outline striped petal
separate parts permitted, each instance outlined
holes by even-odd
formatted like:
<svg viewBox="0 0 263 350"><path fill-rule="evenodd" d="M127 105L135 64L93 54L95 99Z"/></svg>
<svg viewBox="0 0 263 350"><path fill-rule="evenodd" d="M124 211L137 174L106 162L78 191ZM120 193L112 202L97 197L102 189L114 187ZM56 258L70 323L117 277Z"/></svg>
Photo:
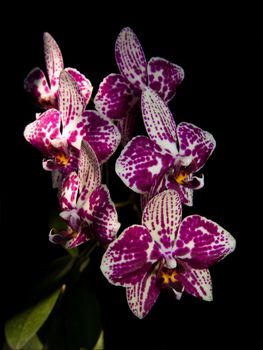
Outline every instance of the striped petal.
<svg viewBox="0 0 263 350"><path fill-rule="evenodd" d="M110 193L106 185L100 185L90 194L86 202L87 203L83 203L83 208L79 208L79 215L87 222L89 226L89 231L103 244L107 244L115 239L121 223L118 222L118 217L115 206L110 197Z"/></svg>
<svg viewBox="0 0 263 350"><path fill-rule="evenodd" d="M175 256L187 262L193 267L201 269L206 268L215 263L221 260L229 254L235 249L235 240L229 232L228 232L216 223L204 217L197 215L192 215L185 218L182 222L179 229L175 244L174 256Z"/></svg>
<svg viewBox="0 0 263 350"><path fill-rule="evenodd" d="M149 312L155 303L160 293L161 289L158 283L157 278L157 268L153 266L152 269L144 274L139 282L132 286L126 288L126 294L127 300L130 308L134 315L141 319L145 317Z"/></svg>
<svg viewBox="0 0 263 350"><path fill-rule="evenodd" d="M63 70L60 75L59 84L59 93L58 98L59 110L61 113L62 122L63 130L63 136L67 139L69 143L79 149L81 145L81 138L79 134L76 126L80 121L81 116L85 108L85 103L84 99L80 93L77 84L70 74Z"/></svg>
<svg viewBox="0 0 263 350"><path fill-rule="evenodd" d="M65 71L68 72L75 81L77 84L80 92L84 99L86 105L88 104L91 97L92 91L93 91L93 87L90 81L82 74L77 70L73 68L66 68Z"/></svg>
<svg viewBox="0 0 263 350"><path fill-rule="evenodd" d="M94 99L94 103L97 110L102 114L111 119L115 119L116 120L125 118L126 115L133 107L139 100L138 92L134 89L132 85L123 77L119 74L111 74L104 78L104 79L100 85L97 93Z"/></svg>
<svg viewBox="0 0 263 350"><path fill-rule="evenodd" d="M53 148L52 144L52 140L56 139L61 137L60 130L60 121L61 123L60 114L56 109L50 109L42 114L38 119L26 126L24 132L24 136L28 142L41 151L44 156L48 156L50 153L50 148Z"/></svg>
<svg viewBox="0 0 263 350"><path fill-rule="evenodd" d="M144 275L159 258L161 255L157 246L154 242L148 230L144 226L138 225L133 225L124 230L118 238L110 244L102 259L101 268L102 272L109 282L115 285L130 286L134 285L140 282Z"/></svg>
<svg viewBox="0 0 263 350"><path fill-rule="evenodd" d="M127 27L122 29L117 38L115 46L115 59L121 73L134 87L142 90L147 83L147 64L143 50L139 41L135 33L129 28Z"/></svg>
<svg viewBox="0 0 263 350"><path fill-rule="evenodd" d="M148 86L152 89L157 92L160 97L167 103L173 98L176 93L177 87L180 85L184 78L184 70L179 66L170 62L165 59L157 57L152 57L148 63L147 71L148 73Z"/></svg>
<svg viewBox="0 0 263 350"><path fill-rule="evenodd" d="M60 205L62 210L69 210L75 208L76 205L79 186L79 179L77 173L73 172L72 171L63 181L60 190L59 197Z"/></svg>
<svg viewBox="0 0 263 350"><path fill-rule="evenodd" d="M216 143L213 137L209 132L205 131L194 125L189 123L182 122L178 125L177 130L178 141L179 143L180 155L183 156L192 157L196 164L196 171L200 170L206 162L212 153L215 148Z"/></svg>
<svg viewBox="0 0 263 350"><path fill-rule="evenodd" d="M165 155L161 153L162 151L158 145L145 136L137 136L130 141L124 148L116 162L115 170L118 175L127 186L137 193L144 193L149 191L155 179L169 167L173 161L173 159L169 154Z"/></svg>
<svg viewBox="0 0 263 350"><path fill-rule="evenodd" d="M27 76L24 81L24 87L27 92L34 97L34 98L41 107L46 109L47 108L56 107L56 99L53 93L51 92L47 82L46 77L42 70L39 68L33 68L35 69L31 70Z"/></svg>
<svg viewBox="0 0 263 350"><path fill-rule="evenodd" d="M124 118L118 120L116 124L121 135L121 144L124 146L130 141L134 133L136 118L136 113L135 109L132 109L131 111L126 114Z"/></svg>
<svg viewBox="0 0 263 350"><path fill-rule="evenodd" d="M99 163L95 153L89 144L83 141L82 142L79 160L78 174L80 181L80 185L79 189L80 195L80 202L78 203L85 201L86 194L92 192L95 188L101 184L101 172Z"/></svg>
<svg viewBox="0 0 263 350"><path fill-rule="evenodd" d="M143 118L146 130L151 140L155 141L161 148L167 151L171 154L175 156L178 152L176 144L177 137L176 136L176 125L173 118L172 114L167 106L156 92L149 88L145 88L142 94L141 105Z"/></svg>
<svg viewBox="0 0 263 350"><path fill-rule="evenodd" d="M184 285L184 289L187 293L206 301L213 301L212 288L212 282L210 273L208 269L195 269L184 263L184 271L177 275L178 280Z"/></svg>
<svg viewBox="0 0 263 350"><path fill-rule="evenodd" d="M76 126L80 135L93 149L100 163L103 163L109 159L116 150L120 142L121 136L117 127L109 120L105 117L99 114L98 112L89 110L84 112L81 118L81 120Z"/></svg>
<svg viewBox="0 0 263 350"><path fill-rule="evenodd" d="M147 227L154 241L158 243L163 253L168 253L167 260L169 257L169 253L171 253L173 249L176 234L181 221L182 213L182 209L181 202L179 196L177 192L173 190L167 190L157 195L149 201L144 210L142 216L142 224Z"/></svg>
<svg viewBox="0 0 263 350"><path fill-rule="evenodd" d="M44 50L46 65L46 67L49 79L51 91L56 92L58 88L59 84L59 78L60 74L64 67L63 58L60 49L58 45L51 35L48 33L44 33L43 37L44 41Z"/></svg>

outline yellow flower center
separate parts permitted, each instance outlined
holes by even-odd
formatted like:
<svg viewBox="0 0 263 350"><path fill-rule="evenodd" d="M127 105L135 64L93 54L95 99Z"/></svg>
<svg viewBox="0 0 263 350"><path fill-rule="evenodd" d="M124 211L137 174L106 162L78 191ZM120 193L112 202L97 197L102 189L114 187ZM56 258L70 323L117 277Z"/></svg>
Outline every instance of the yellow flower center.
<svg viewBox="0 0 263 350"><path fill-rule="evenodd" d="M172 270L173 271L168 271L166 272L162 271L161 273L161 277L163 280L163 284L168 284L177 282L177 279L174 277L177 275L176 271Z"/></svg>
<svg viewBox="0 0 263 350"><path fill-rule="evenodd" d="M57 162L62 165L64 166L68 165L69 161L69 157L68 157L63 153L59 153L56 157Z"/></svg>
<svg viewBox="0 0 263 350"><path fill-rule="evenodd" d="M176 182L182 185L183 183L184 185L184 181L188 175L188 173L186 171L182 170L175 176L175 178Z"/></svg>

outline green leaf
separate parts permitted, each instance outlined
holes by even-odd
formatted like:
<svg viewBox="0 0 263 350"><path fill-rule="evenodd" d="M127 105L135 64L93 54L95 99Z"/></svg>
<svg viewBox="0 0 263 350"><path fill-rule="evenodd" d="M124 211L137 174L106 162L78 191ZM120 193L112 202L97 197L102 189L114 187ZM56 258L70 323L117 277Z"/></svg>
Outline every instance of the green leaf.
<svg viewBox="0 0 263 350"><path fill-rule="evenodd" d="M40 341L37 335L34 335L26 344L25 346L24 344L23 350L43 350L43 345Z"/></svg>
<svg viewBox="0 0 263 350"><path fill-rule="evenodd" d="M96 344L95 345L93 349L94 350L100 350L104 349L104 334L103 330L102 330Z"/></svg>
<svg viewBox="0 0 263 350"><path fill-rule="evenodd" d="M54 307L60 293L59 289L44 299L40 301L36 304L25 310L7 321L5 325L5 334L8 345L12 348L17 350L23 348L36 333L46 320Z"/></svg>
<svg viewBox="0 0 263 350"><path fill-rule="evenodd" d="M67 349L73 350L83 348L92 349L98 340L101 331L100 310L99 305L94 292L86 285L75 285L65 298L65 332Z"/></svg>

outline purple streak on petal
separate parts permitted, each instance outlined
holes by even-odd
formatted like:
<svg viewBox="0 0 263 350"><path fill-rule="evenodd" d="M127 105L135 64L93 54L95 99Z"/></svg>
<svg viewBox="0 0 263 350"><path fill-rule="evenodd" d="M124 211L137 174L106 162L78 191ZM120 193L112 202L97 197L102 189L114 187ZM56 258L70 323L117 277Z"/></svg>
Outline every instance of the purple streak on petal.
<svg viewBox="0 0 263 350"><path fill-rule="evenodd" d="M145 88L142 94L141 105L143 117L144 122L146 130L151 140L155 141L160 147L168 152L174 156L177 155L178 152L176 144L177 137L176 136L176 125L173 118L172 114L167 106L156 92L149 88Z"/></svg>
<svg viewBox="0 0 263 350"><path fill-rule="evenodd" d="M88 196L87 201L83 203L83 207L79 209L79 213L82 218L89 224L89 231L103 244L107 244L114 240L120 227L120 223L118 221L118 217L116 209L110 197L110 193L106 185L100 185Z"/></svg>
<svg viewBox="0 0 263 350"><path fill-rule="evenodd" d="M149 232L144 226L138 225L133 225L124 230L118 238L110 244L102 259L101 270L110 283L117 285L130 286L140 282L142 276L151 266L154 263L161 257L158 247L154 242Z"/></svg>
<svg viewBox="0 0 263 350"><path fill-rule="evenodd" d="M181 202L186 205L188 206L192 206L193 204L193 189L188 187L183 186L176 182L173 174L166 174L166 188L168 189L172 189L177 191L180 197Z"/></svg>
<svg viewBox="0 0 263 350"><path fill-rule="evenodd" d="M61 113L63 132L62 130L63 136L67 139L70 144L80 149L81 143L81 138L76 127L79 122L86 105L84 99L80 93L79 89L77 84L70 74L63 70L60 75L59 84L59 94L58 98L59 110Z"/></svg>
<svg viewBox="0 0 263 350"><path fill-rule="evenodd" d="M80 153L79 162L78 173L80 181L80 189L79 187L80 197L78 202L80 206L82 202L85 201L87 193L92 192L95 188L101 184L101 172L99 163L95 153L89 144L84 141L82 141Z"/></svg>
<svg viewBox="0 0 263 350"><path fill-rule="evenodd" d="M235 249L235 240L230 233L214 222L204 217L197 215L192 215L185 218L181 223L176 240L174 255L187 262L193 267L200 268L206 268L215 263L221 260Z"/></svg>
<svg viewBox="0 0 263 350"><path fill-rule="evenodd" d="M184 263L184 271L177 275L178 280L182 283L187 293L207 301L213 301L212 290L212 283L210 273L208 269L197 269L191 268L188 264Z"/></svg>
<svg viewBox="0 0 263 350"><path fill-rule="evenodd" d="M158 93L158 94L166 103L170 101L174 96L176 92L178 86L180 85L184 78L184 70L179 66L170 62L165 59L157 57L152 57L148 63L147 71L148 73L148 86Z"/></svg>
<svg viewBox="0 0 263 350"><path fill-rule="evenodd" d="M115 170L118 175L126 185L134 191L140 193L148 192L155 179L169 167L173 161L173 159L169 154L163 155L160 147L145 136L137 136L130 141L124 148L116 162Z"/></svg>
<svg viewBox="0 0 263 350"><path fill-rule="evenodd" d="M157 276L156 271L158 267L154 266L143 275L140 281L133 286L127 287L126 292L127 301L130 308L134 315L141 319L145 317L149 312L155 303L160 293L161 289L157 280Z"/></svg>
<svg viewBox="0 0 263 350"><path fill-rule="evenodd" d="M127 80L119 74L110 74L102 81L100 85L97 93L94 99L94 103L97 110L102 114L111 119L116 119L116 120L125 118L127 114L139 100L139 94Z"/></svg>
<svg viewBox="0 0 263 350"><path fill-rule="evenodd" d="M151 187L149 192L141 195L140 200L141 206L141 210L143 210L148 202L156 195L162 192L166 189L165 174L160 176L153 182L153 184Z"/></svg>
<svg viewBox="0 0 263 350"><path fill-rule="evenodd" d="M79 186L79 179L77 173L73 172L66 177L64 179L61 186L59 193L59 197L60 205L62 210L68 210L73 209L76 205L77 198Z"/></svg>
<svg viewBox="0 0 263 350"><path fill-rule="evenodd" d="M178 125L177 130L178 141L179 143L180 155L183 156L192 157L196 164L196 171L200 170L206 162L212 153L216 145L216 143L213 137L209 132L205 131L194 125L189 123L182 122Z"/></svg>
<svg viewBox="0 0 263 350"><path fill-rule="evenodd" d="M154 241L158 243L161 248L161 251L168 254L172 252L174 246L174 242L177 231L181 221L182 213L182 209L181 202L179 196L177 192L173 190L167 190L157 195L149 201L144 210L142 216L142 224L147 227Z"/></svg>
<svg viewBox="0 0 263 350"><path fill-rule="evenodd" d="M124 146L130 141L134 133L136 118L136 113L135 109L133 109L129 112L128 112L124 118L117 121L117 126L121 135L121 144Z"/></svg>
<svg viewBox="0 0 263 350"><path fill-rule="evenodd" d="M32 95L40 106L41 107L46 109L48 108L57 107L57 104L55 95L51 92L46 79L45 75L42 70L38 68L33 68L27 76L24 81L24 87L27 92Z"/></svg>
<svg viewBox="0 0 263 350"><path fill-rule="evenodd" d="M52 147L51 141L55 139L61 137L60 130L60 122L61 124L60 113L54 109L50 109L42 114L38 119L31 123L27 125L24 131L24 136L28 142L41 151L44 156L48 156Z"/></svg>
<svg viewBox="0 0 263 350"><path fill-rule="evenodd" d="M84 99L86 105L88 104L92 93L93 88L91 82L82 74L77 70L73 68L66 68L65 71L66 71L70 74L77 84L80 92Z"/></svg>
<svg viewBox="0 0 263 350"><path fill-rule="evenodd" d="M127 27L122 29L117 38L115 46L115 59L121 73L129 82L135 86L135 88L143 89L147 82L147 64L142 47L136 35L130 28Z"/></svg>
<svg viewBox="0 0 263 350"><path fill-rule="evenodd" d="M109 120L105 117L99 114L98 112L89 110L84 112L81 118L81 120L76 126L81 137L84 140L90 144L94 151L100 163L102 163L109 159L111 155L115 152L120 142L121 136L117 127Z"/></svg>
<svg viewBox="0 0 263 350"><path fill-rule="evenodd" d="M64 67L63 58L60 49L58 45L51 35L48 33L44 33L43 37L44 41L44 49L46 65L48 75L50 84L51 91L55 93L57 91L59 83L58 82L59 80L59 76Z"/></svg>

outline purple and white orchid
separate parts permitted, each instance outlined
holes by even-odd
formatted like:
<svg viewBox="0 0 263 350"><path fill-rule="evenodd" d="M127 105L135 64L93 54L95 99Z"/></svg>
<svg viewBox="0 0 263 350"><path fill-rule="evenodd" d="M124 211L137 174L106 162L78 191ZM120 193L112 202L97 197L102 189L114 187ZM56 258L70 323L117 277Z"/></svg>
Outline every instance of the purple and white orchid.
<svg viewBox="0 0 263 350"><path fill-rule="evenodd" d="M116 126L109 120L95 111L84 111L86 105L85 100L79 90L76 82L68 72L62 70L59 80L58 109L50 109L42 114L38 115L36 120L28 125L25 129L24 135L28 142L40 150L45 158L43 164L44 170L57 171L64 176L78 168L78 157L82 139L86 141L93 149L100 163L104 162L114 153L118 146L120 141L120 134Z"/></svg>
<svg viewBox="0 0 263 350"><path fill-rule="evenodd" d="M131 137L134 121L136 109L139 103L141 92L147 86L156 91L163 100L167 103L174 97L177 88L184 78L184 70L179 66L159 57L152 57L148 63L147 63L142 46L134 32L128 27L122 29L117 38L115 46L115 56L116 62L121 74L111 74L104 78L94 99L96 109L106 116L111 119L118 120L118 125L121 131L123 143L126 144Z"/></svg>
<svg viewBox="0 0 263 350"><path fill-rule="evenodd" d="M37 67L30 71L24 81L24 87L28 93L32 95L37 102L39 106L45 109L52 108L57 108L58 100L59 80L60 74L64 68L63 58L59 46L49 33L44 33L43 37L44 45L44 50L47 74L48 76L48 81L43 71ZM70 74L77 84L80 92L84 99L86 105L89 103L93 88L89 80L82 74L74 68L66 68L65 70Z"/></svg>
<svg viewBox="0 0 263 350"><path fill-rule="evenodd" d="M110 193L106 185L101 185L101 174L99 162L94 152L90 146L83 141L80 152L80 158L78 172L72 172L63 180L59 195L60 203L62 211L60 215L68 224L67 230L57 233L52 229L49 235L50 242L61 244L67 248L73 248L93 238L97 239L101 244L107 244L114 240L119 229L120 225L115 207L110 197Z"/></svg>
<svg viewBox="0 0 263 350"><path fill-rule="evenodd" d="M193 174L202 168L212 153L216 144L213 136L209 133L192 124L184 122L180 123L177 127L169 109L160 97L151 88L145 88L142 94L142 111L144 122L149 138L145 136L138 136L132 139L125 147L116 162L116 172L125 184L134 191L142 194L151 193L151 197L165 189L165 188L177 190L183 203L190 206L193 204L193 189L198 189L202 187L204 183L203 176L199 178ZM158 191L152 191L153 186L158 187ZM156 182L161 183L163 186L156 186Z"/></svg>
<svg viewBox="0 0 263 350"><path fill-rule="evenodd" d="M183 291L207 301L212 301L212 283L208 267L224 258L235 249L235 240L230 233L214 222L198 215L192 215L182 219L182 210L181 203L178 193L174 190L166 190L149 201L143 212L141 225L133 225L124 230L118 238L110 244L102 259L101 270L111 284L126 287L126 292L128 304L132 312L139 318L145 317L156 301L163 288L169 288L173 290L177 299L181 298Z"/></svg>

